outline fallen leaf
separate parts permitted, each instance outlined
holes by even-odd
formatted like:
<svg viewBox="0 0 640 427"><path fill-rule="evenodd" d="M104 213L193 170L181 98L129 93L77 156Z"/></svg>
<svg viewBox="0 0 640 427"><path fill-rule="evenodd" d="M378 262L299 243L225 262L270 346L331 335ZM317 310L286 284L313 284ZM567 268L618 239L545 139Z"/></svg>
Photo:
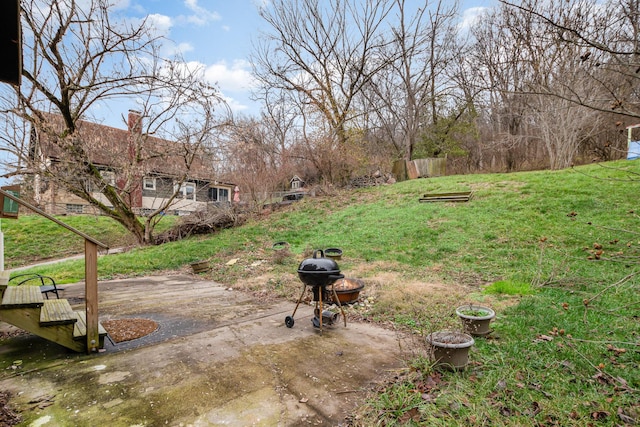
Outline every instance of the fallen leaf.
<svg viewBox="0 0 640 427"><path fill-rule="evenodd" d="M617 413L617 414L621 421L622 421L627 424L632 425L636 425L636 423L640 420L631 416L622 408L618 408Z"/></svg>
<svg viewBox="0 0 640 427"><path fill-rule="evenodd" d="M431 402L435 401L435 399L432 394L427 393L423 393L421 396L422 400L423 400L426 402Z"/></svg>
<svg viewBox="0 0 640 427"><path fill-rule="evenodd" d="M541 408L539 404L539 403L534 401L531 405L531 409L529 412L531 416L534 416L541 412Z"/></svg>
<svg viewBox="0 0 640 427"><path fill-rule="evenodd" d="M606 411L595 411L593 412L592 412L591 416L594 420L601 421L602 421L609 417L611 415Z"/></svg>
<svg viewBox="0 0 640 427"><path fill-rule="evenodd" d="M534 341L534 342L549 341L553 341L554 338L550 336L542 334L541 334L537 336L537 337Z"/></svg>
<svg viewBox="0 0 640 427"><path fill-rule="evenodd" d="M404 424L410 422L408 421L413 421L418 422L420 419L420 414L417 408L413 408L403 414L399 419L400 422Z"/></svg>

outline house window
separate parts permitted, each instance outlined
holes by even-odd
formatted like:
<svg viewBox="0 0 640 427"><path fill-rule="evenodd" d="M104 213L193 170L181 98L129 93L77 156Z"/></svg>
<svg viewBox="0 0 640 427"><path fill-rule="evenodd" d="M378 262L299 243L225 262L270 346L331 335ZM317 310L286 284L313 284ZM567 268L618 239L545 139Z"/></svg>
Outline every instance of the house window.
<svg viewBox="0 0 640 427"><path fill-rule="evenodd" d="M66 213L75 214L82 214L83 212L83 205L79 204L66 204Z"/></svg>
<svg viewBox="0 0 640 427"><path fill-rule="evenodd" d="M189 200L195 200L196 186L196 184L192 182L186 182L181 185L181 186L178 193L182 194L183 198Z"/></svg>
<svg viewBox="0 0 640 427"><path fill-rule="evenodd" d="M214 187L210 187L208 190L209 201L214 201L214 202L218 200L218 189Z"/></svg>
<svg viewBox="0 0 640 427"><path fill-rule="evenodd" d="M214 202L221 201L219 202L225 201L229 201L229 189L224 188L210 187L208 191L209 200Z"/></svg>
<svg viewBox="0 0 640 427"><path fill-rule="evenodd" d="M143 188L146 190L156 190L156 179L151 177L146 177L144 178L143 179Z"/></svg>
<svg viewBox="0 0 640 427"><path fill-rule="evenodd" d="M105 183L111 186L115 186L115 174L113 171L109 171L105 170L106 171L101 171L100 173Z"/></svg>
<svg viewBox="0 0 640 427"><path fill-rule="evenodd" d="M107 170L103 170L99 172L103 182L94 182L93 178L89 178L85 179L85 187L88 193L99 193L103 191L106 185L115 186L115 172Z"/></svg>

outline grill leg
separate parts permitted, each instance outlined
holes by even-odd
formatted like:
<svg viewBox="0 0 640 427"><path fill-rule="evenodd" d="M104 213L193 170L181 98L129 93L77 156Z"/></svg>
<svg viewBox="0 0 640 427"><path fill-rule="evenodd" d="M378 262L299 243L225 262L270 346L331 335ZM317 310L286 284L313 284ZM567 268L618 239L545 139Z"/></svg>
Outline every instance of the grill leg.
<svg viewBox="0 0 640 427"><path fill-rule="evenodd" d="M306 288L306 287L303 283L303 288L299 298L293 312L291 316L293 318L295 314L304 295Z"/></svg>
<svg viewBox="0 0 640 427"><path fill-rule="evenodd" d="M319 312L318 310L319 316L320 333L322 336L323 330L323 314L322 316L323 310L323 299L322 301L323 296L322 294L324 293L322 287L320 287L319 296Z"/></svg>
<svg viewBox="0 0 640 427"><path fill-rule="evenodd" d="M334 300L338 305L342 314L342 316L344 321L344 325L346 328L346 316L340 301L338 297L337 293L333 284L332 283L332 288L333 296Z"/></svg>

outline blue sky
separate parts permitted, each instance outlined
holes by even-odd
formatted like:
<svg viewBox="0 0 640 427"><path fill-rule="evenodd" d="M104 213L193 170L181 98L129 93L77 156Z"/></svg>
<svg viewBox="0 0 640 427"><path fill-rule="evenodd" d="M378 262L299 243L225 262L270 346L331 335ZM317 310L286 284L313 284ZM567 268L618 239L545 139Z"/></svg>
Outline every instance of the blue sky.
<svg viewBox="0 0 640 427"><path fill-rule="evenodd" d="M166 49L178 49L187 61L195 63L204 68L206 77L211 83L217 83L223 95L233 110L238 113L257 114L259 107L248 98L251 87L251 69L248 58L252 48L252 41L258 37L260 28L264 25L258 14L258 4L265 4L270 0L120 0L119 4L120 12L128 16L138 18L146 17L154 23L157 30L176 43ZM470 20L485 7L496 2L485 0L462 0L462 20ZM423 4L418 0L409 0L410 3Z"/></svg>

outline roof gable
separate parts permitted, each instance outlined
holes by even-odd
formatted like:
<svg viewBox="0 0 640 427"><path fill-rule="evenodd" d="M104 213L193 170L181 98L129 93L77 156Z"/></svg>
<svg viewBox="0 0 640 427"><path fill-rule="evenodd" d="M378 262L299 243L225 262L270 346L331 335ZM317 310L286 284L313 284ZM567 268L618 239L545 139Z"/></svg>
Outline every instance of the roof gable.
<svg viewBox="0 0 640 427"><path fill-rule="evenodd" d="M63 136L64 129L62 115L46 114L48 129L41 128L37 133L37 142L42 156L62 163L70 161L68 151L71 144L77 143L81 146L89 161L97 166L122 171L136 167L137 175L152 175L181 176L187 171L190 178L195 179L210 180L213 176L213 157L206 154L202 148L188 143L171 141L134 131L115 128L82 120L77 122L77 129L72 136Z"/></svg>

